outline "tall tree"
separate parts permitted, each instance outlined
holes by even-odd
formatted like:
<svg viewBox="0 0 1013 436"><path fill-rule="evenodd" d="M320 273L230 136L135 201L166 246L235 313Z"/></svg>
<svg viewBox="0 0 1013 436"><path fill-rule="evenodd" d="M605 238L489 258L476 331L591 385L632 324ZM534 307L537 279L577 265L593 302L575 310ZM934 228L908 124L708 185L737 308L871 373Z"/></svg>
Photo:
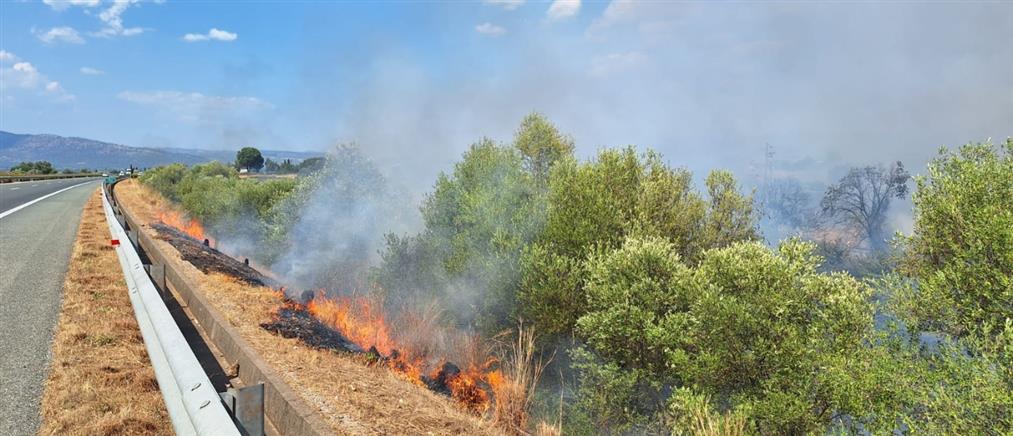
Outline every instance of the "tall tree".
<svg viewBox="0 0 1013 436"><path fill-rule="evenodd" d="M846 225L852 226L861 230L864 238L869 241L873 249L880 250L885 244L884 227L890 203L893 198L904 198L908 192L907 183L911 176L899 161L889 167L873 166L852 169L835 185L829 186L821 203L822 210L827 217Z"/></svg>
<svg viewBox="0 0 1013 436"><path fill-rule="evenodd" d="M253 147L245 147L237 152L236 159L236 167L240 169L245 168L254 171L259 171L264 166L265 160L259 150Z"/></svg>

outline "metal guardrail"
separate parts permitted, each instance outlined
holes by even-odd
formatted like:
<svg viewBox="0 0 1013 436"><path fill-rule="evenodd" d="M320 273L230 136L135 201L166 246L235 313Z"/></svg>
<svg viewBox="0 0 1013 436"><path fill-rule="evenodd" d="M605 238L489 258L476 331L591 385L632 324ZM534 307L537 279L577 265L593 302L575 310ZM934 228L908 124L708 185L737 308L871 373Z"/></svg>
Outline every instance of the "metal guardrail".
<svg viewBox="0 0 1013 436"><path fill-rule="evenodd" d="M114 245L128 286L131 303L176 435L210 435L237 436L241 435L211 382L205 373L146 271L139 255L132 244L132 239L116 217L108 198L108 183L102 191L104 209L113 241L122 241Z"/></svg>
<svg viewBox="0 0 1013 436"><path fill-rule="evenodd" d="M308 405L254 349L232 325L210 304L199 290L200 286L173 268L170 256L157 245L153 237L141 230L141 223L117 201L114 188L118 179L114 178L107 184L109 199L118 215L119 222L128 229L127 235L135 245L150 260L149 276L168 298L174 298L187 309L189 315L211 343L235 372L246 387L223 395L244 430L251 435L258 434L257 428L263 429L268 419L274 432L281 435L314 436L334 434L315 408ZM259 427L256 419L244 418L242 401L239 397L247 390L254 390L253 396L260 395Z"/></svg>
<svg viewBox="0 0 1013 436"><path fill-rule="evenodd" d="M76 178L91 177L97 177L101 176L101 173L90 173L86 174L48 174L44 175L36 174L4 174L0 175L0 184L5 183L28 181L30 181Z"/></svg>

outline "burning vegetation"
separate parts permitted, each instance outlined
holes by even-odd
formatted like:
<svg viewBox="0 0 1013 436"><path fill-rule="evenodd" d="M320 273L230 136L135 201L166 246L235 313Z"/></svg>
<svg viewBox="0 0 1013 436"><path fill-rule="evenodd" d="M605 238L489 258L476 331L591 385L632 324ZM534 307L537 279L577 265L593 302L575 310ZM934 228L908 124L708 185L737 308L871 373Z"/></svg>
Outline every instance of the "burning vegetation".
<svg viewBox="0 0 1013 436"><path fill-rule="evenodd" d="M498 390L511 384L499 368L499 361L480 345L479 339L455 330L440 329L431 321L435 314L407 310L400 313L396 322L389 322L382 302L368 296L329 296L324 292L305 291L297 298L288 297L284 287L280 287L257 270L211 247L212 240L199 221L174 212L160 212L159 222L151 225L161 239L166 241L180 252L182 258L203 272L220 272L252 285L275 286L278 303L270 321L261 324L261 328L286 338L297 339L314 348L361 355L369 365L384 366L400 374L413 383L451 398L467 410L480 415L493 411L492 406ZM462 356L465 362L448 361L448 348L455 349L453 355ZM409 335L397 332L415 332Z"/></svg>
<svg viewBox="0 0 1013 436"><path fill-rule="evenodd" d="M436 341L398 340L398 328L391 326L419 326L425 322L417 315L402 316L397 322L388 322L381 303L367 296L346 296L330 297L321 292L304 292L299 301L287 296L283 288L276 292L280 302L270 322L262 323L260 327L286 338L296 338L308 345L316 348L362 355L368 364L386 367L402 375L411 382L452 398L469 411L482 415L489 411L498 388L504 384L505 377L498 367L500 362L487 353L477 353L478 340L455 341L472 349L460 356L467 360L459 365L440 355ZM433 338L444 338L456 334L460 340L461 332L429 332Z"/></svg>
<svg viewBox="0 0 1013 436"><path fill-rule="evenodd" d="M190 218L179 212L170 210L164 210L158 213L158 218L160 222L180 232L200 241L207 241L207 246L215 245L215 240L208 235L200 221Z"/></svg>
<svg viewBox="0 0 1013 436"><path fill-rule="evenodd" d="M176 227L181 222L170 220L150 225L158 234L158 238L166 241L180 252L181 257L204 273L215 272L226 274L253 285L271 285L272 281L251 267L245 262L241 262L211 247L211 238L204 236L202 227L197 220L190 220L186 228Z"/></svg>

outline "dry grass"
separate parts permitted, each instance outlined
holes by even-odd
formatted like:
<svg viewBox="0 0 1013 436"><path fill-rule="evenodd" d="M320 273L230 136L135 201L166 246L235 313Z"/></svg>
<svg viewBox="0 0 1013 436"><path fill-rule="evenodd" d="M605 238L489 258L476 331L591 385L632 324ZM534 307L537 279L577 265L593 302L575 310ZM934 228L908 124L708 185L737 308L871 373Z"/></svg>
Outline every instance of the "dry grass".
<svg viewBox="0 0 1013 436"><path fill-rule="evenodd" d="M688 429L690 434L694 436L740 436L746 434L747 421L744 415L731 413L722 415L703 410L693 410L692 419L692 426Z"/></svg>
<svg viewBox="0 0 1013 436"><path fill-rule="evenodd" d="M532 329L526 329L522 324L518 328L516 339L512 344L507 358L504 362L503 369L505 377L493 383L493 387L496 400L492 420L499 426L506 429L515 434L527 434L529 414L536 387L547 362L535 361L535 335ZM536 430L546 432L551 429L547 424L543 423Z"/></svg>
<svg viewBox="0 0 1013 436"><path fill-rule="evenodd" d="M110 235L104 215L100 196L97 190L85 206L64 285L62 308L53 347L53 356L42 401L42 422L40 434L120 435L125 434L172 434L167 413L132 310L125 283L115 251L109 244Z"/></svg>
<svg viewBox="0 0 1013 436"><path fill-rule="evenodd" d="M199 285L199 289L208 300L257 352L311 407L315 408L336 434L497 434L500 430L462 410L450 400L412 383L402 376L385 368L365 366L362 357L309 348L296 339L286 339L261 329L258 324L269 320L278 300L272 289L247 285L222 274L205 275L188 263L175 258L173 268ZM158 194L132 180L116 185L117 197L136 218L150 224L159 210L170 206ZM159 249L166 253L176 253L170 244L156 239ZM145 225L142 229L152 235L152 230Z"/></svg>

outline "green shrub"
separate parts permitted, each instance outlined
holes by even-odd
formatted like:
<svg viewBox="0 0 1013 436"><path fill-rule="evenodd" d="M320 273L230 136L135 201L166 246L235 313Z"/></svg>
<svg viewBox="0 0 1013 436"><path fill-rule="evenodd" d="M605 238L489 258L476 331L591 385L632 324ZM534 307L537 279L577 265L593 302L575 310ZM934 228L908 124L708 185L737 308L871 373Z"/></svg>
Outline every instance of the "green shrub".
<svg viewBox="0 0 1013 436"><path fill-rule="evenodd" d="M1013 139L1008 139L1005 144L996 146L989 143L965 145L956 152L941 150L939 156L930 163L927 175L916 178L914 235L907 241L908 254L904 267L906 273L918 281L917 288L902 305L900 312L912 328L940 331L960 337L973 336L987 338L1000 332L1008 319L1013 319Z"/></svg>
<svg viewBox="0 0 1013 436"><path fill-rule="evenodd" d="M509 327L515 321L520 272L520 256L523 250L538 233L544 220L545 202L545 175L556 162L572 153L572 140L559 133L554 126L537 113L525 118L512 143L503 146L486 138L472 145L450 173L440 175L431 194L427 196L421 208L425 229L418 236L409 237L389 236L383 264L374 271L375 278L387 292L402 297L436 298L451 302L450 306L465 308L454 313L459 323L476 326L485 333L492 334Z"/></svg>
<svg viewBox="0 0 1013 436"><path fill-rule="evenodd" d="M797 434L823 431L839 423L841 416L850 416L852 425L875 430L893 430L898 405L907 401L887 349L876 346L869 289L845 274L818 274L819 259L813 255L814 245L794 240L784 242L776 253L758 242L737 242L727 247L703 252L696 268L682 264L676 245L661 237L631 237L618 249L593 255L586 263L587 312L577 320L577 334L604 363L580 365L582 385L591 384L611 409L635 412L629 417L631 426L644 418L655 422L665 409L665 387L683 387L710 398L721 411L747 410L752 431L767 434ZM611 393L599 381L602 370L628 381ZM591 408L589 414L604 414L600 408Z"/></svg>
<svg viewBox="0 0 1013 436"><path fill-rule="evenodd" d="M665 165L658 154L651 152L639 157L631 146L620 150L602 150L594 162L580 163L571 158L560 162L552 169L548 186L547 216L544 227L533 243L526 249L521 261L523 274L520 297L525 318L534 322L536 328L543 334L565 334L572 331L577 319L586 312L585 273L580 265L590 255L615 249L629 236L657 236L672 241L677 253L688 262L695 262L704 249L724 246L732 242L757 238L751 197L740 194L730 173L719 171L712 173L707 179L709 197L706 201L692 190L691 174L683 169L672 169Z"/></svg>
<svg viewBox="0 0 1013 436"><path fill-rule="evenodd" d="M289 179L273 179L261 181L250 179L240 179L236 170L218 161L194 166L189 168L177 163L148 170L140 178L141 182L151 187L166 197L177 202L190 217L198 219L218 237L228 239L244 239L256 243L262 243L273 237L275 212L277 205L287 198L296 187L297 181ZM255 258L262 261L269 260L271 256L282 250L283 246L263 244L265 249L255 251Z"/></svg>

